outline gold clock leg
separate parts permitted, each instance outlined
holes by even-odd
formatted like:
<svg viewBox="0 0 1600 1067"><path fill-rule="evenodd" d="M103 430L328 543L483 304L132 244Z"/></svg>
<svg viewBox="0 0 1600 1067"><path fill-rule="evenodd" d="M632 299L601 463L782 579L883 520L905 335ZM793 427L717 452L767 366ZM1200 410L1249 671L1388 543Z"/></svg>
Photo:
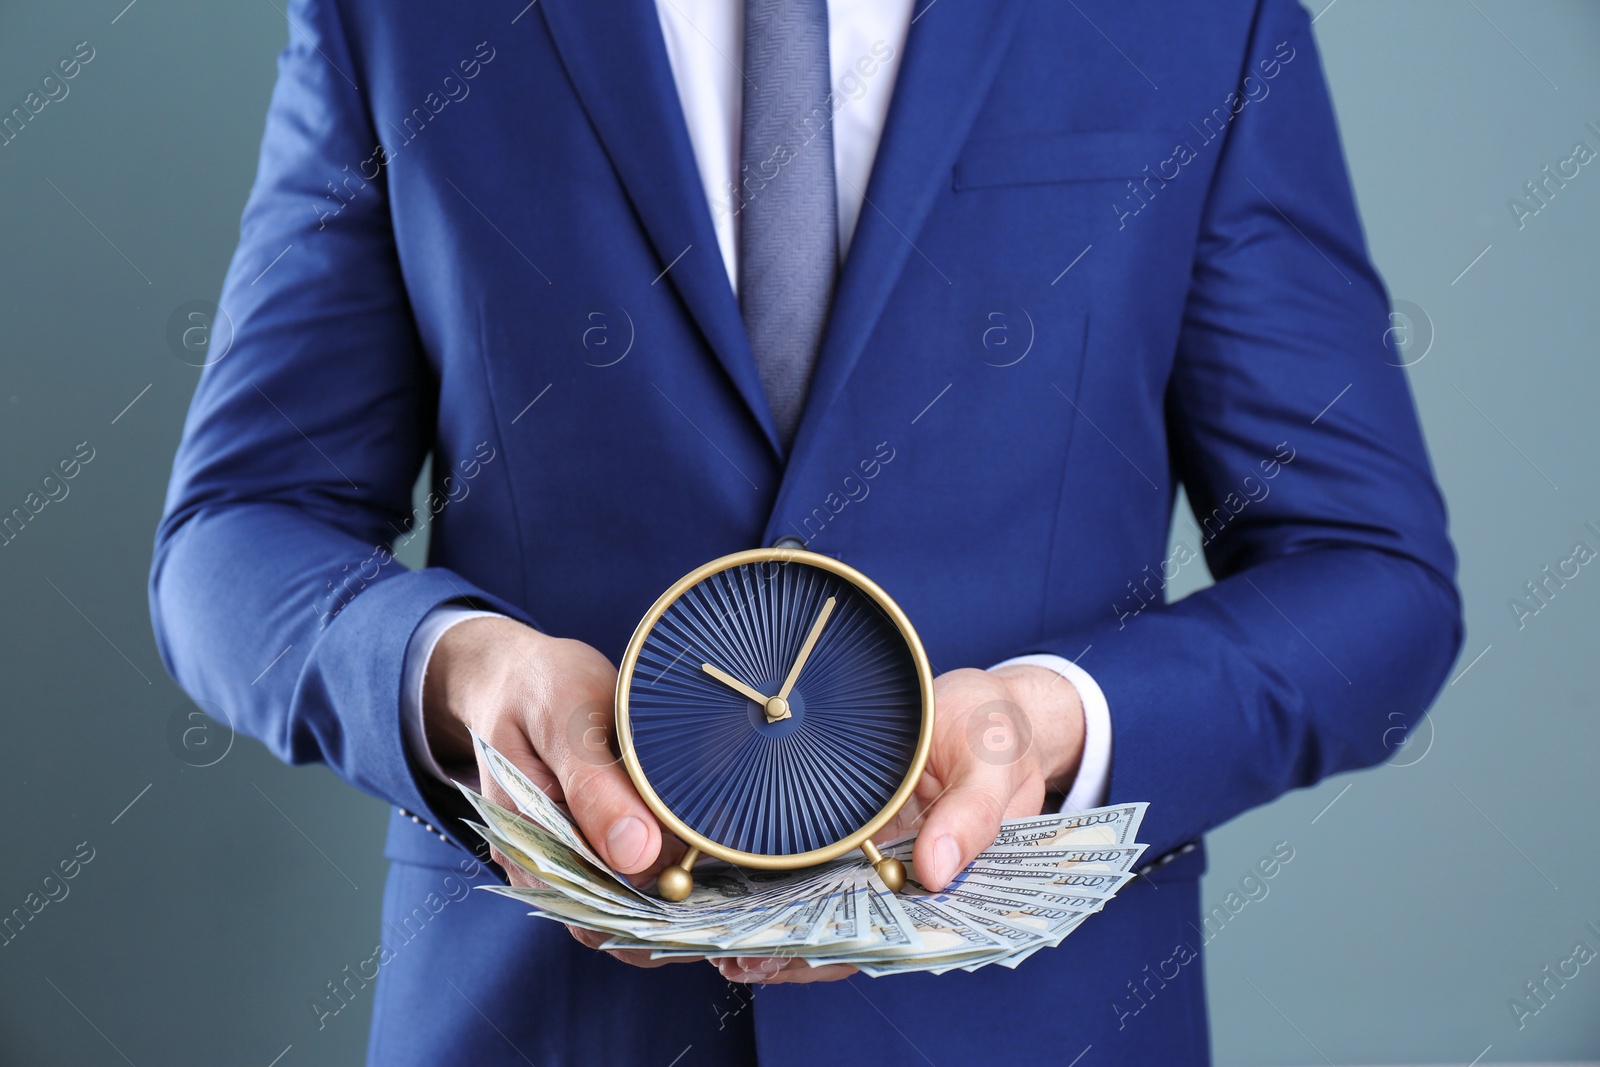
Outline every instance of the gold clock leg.
<svg viewBox="0 0 1600 1067"><path fill-rule="evenodd" d="M898 891L904 886L906 879L906 872L903 864L897 859L884 857L869 839L861 847L869 862L875 869L881 879L891 891Z"/></svg>
<svg viewBox="0 0 1600 1067"><path fill-rule="evenodd" d="M697 848L691 847L677 864L665 868L658 877L658 894L664 899L670 902L680 902L686 899L693 888L692 867L701 854Z"/></svg>

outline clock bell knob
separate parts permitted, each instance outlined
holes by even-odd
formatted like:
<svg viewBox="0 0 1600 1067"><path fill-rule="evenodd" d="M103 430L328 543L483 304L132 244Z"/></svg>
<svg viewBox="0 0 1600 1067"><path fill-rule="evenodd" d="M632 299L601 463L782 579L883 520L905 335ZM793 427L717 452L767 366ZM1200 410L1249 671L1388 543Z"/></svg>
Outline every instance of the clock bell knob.
<svg viewBox="0 0 1600 1067"><path fill-rule="evenodd" d="M690 895L694 885L691 870L700 853L698 849L691 847L678 863L667 867L660 872L657 883L657 893L662 899L675 903L683 901Z"/></svg>
<svg viewBox="0 0 1600 1067"><path fill-rule="evenodd" d="M902 862L892 857L884 857L870 840L863 843L861 847L869 862L874 868L885 885L890 890L896 892L903 888L906 881L906 870Z"/></svg>

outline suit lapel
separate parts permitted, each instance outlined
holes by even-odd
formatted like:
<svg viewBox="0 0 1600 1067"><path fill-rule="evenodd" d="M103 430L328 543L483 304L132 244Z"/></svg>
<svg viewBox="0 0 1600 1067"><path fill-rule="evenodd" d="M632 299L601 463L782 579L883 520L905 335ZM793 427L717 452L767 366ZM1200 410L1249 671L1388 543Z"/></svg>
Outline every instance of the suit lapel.
<svg viewBox="0 0 1600 1067"><path fill-rule="evenodd" d="M656 12L652 0L543 0L539 6L567 71L650 238L666 274L658 283L674 285L744 402L760 424L772 449L780 453L775 427L713 229Z"/></svg>
<svg viewBox="0 0 1600 1067"><path fill-rule="evenodd" d="M792 474L806 453L858 359L909 257L919 255L912 246L938 194L949 184L956 157L1001 62L1025 0L918 0L920 14L912 23L860 219L842 271L788 469Z"/></svg>

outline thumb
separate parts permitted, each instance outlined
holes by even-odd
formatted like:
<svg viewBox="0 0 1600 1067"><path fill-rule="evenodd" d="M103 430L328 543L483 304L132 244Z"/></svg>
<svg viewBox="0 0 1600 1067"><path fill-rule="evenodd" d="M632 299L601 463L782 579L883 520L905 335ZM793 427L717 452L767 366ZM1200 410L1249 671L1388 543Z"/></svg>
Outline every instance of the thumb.
<svg viewBox="0 0 1600 1067"><path fill-rule="evenodd" d="M564 778L564 789L569 807L584 834L610 866L626 875L645 871L654 863L662 848L662 833L657 820L640 798L619 763L600 768L581 765Z"/></svg>
<svg viewBox="0 0 1600 1067"><path fill-rule="evenodd" d="M1038 813L1045 791L1031 754L1033 732L1030 720L995 675L977 670L956 670L941 676L935 683L937 708L934 747L929 766L944 788L929 806L912 854L919 881L930 890L942 890L997 837L1004 817Z"/></svg>
<svg viewBox="0 0 1600 1067"><path fill-rule="evenodd" d="M931 890L942 890L982 852L992 844L1005 818L1039 813L1044 797L1043 782L1027 759L1018 758L1019 749L1025 753L1027 742L1015 740L1017 716L995 712L996 701L979 704L966 716L954 715L936 745L935 759L947 769L940 776L946 784L927 812L913 852L919 882ZM990 723L999 723L1010 742L996 747L991 743L979 743L980 737L992 741Z"/></svg>
<svg viewBox="0 0 1600 1067"><path fill-rule="evenodd" d="M575 709L563 737L554 738L546 759L561 784L566 803L585 836L613 869L629 875L644 871L655 862L662 848L662 832L657 820L641 798L610 743L611 723L609 704L598 702Z"/></svg>
<svg viewBox="0 0 1600 1067"><path fill-rule="evenodd" d="M915 845L913 859L919 881L930 890L942 890L981 852L992 843L999 831L1013 791L1010 776L1005 769L974 761L955 775L952 783L930 809Z"/></svg>

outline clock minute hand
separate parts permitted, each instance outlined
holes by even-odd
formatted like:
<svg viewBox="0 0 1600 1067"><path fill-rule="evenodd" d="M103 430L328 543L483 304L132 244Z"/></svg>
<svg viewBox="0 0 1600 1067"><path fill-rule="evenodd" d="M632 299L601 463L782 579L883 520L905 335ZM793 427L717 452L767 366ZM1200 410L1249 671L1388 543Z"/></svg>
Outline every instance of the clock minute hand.
<svg viewBox="0 0 1600 1067"><path fill-rule="evenodd" d="M825 602L821 611L812 626L777 696L786 701L801 672L820 637L823 628L834 610L836 603L836 597L829 597Z"/></svg>
<svg viewBox="0 0 1600 1067"><path fill-rule="evenodd" d="M768 700L768 696L751 687L724 671L708 663L702 663L703 671L753 701L765 705Z"/></svg>

